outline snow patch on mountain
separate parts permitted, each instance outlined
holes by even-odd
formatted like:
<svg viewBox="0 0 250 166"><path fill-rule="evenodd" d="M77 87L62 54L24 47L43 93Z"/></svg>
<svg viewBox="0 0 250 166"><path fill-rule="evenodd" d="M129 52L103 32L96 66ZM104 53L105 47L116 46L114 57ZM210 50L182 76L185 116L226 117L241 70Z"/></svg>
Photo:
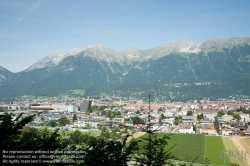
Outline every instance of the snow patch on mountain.
<svg viewBox="0 0 250 166"><path fill-rule="evenodd" d="M4 81L5 79L6 81L6 77L4 75L0 74L0 82Z"/></svg>
<svg viewBox="0 0 250 166"><path fill-rule="evenodd" d="M245 38L240 38L218 39L214 39L202 42L192 41L185 41L187 40L176 42L172 42L164 44L164 45L147 50L140 50L132 48L128 49L118 52L109 48L108 48L101 44L91 46L90 44L82 49L78 48L74 49L68 53L64 54L58 54L45 57L40 60L24 71L28 71L48 67L52 67L57 65L67 57L70 56L76 56L80 55L86 57L86 56L94 58L100 61L107 61L109 65L112 63L116 62L122 65L126 63L128 64L134 61L145 61L149 59L157 59L167 55L174 52L187 53L197 53L203 51L203 52L218 51L223 51L223 48L231 48L235 46L247 44L250 45L250 36Z"/></svg>
<svg viewBox="0 0 250 166"><path fill-rule="evenodd" d="M185 47L181 48L181 46L179 52L193 53L197 53L203 50L199 49L199 48L201 44L199 43L197 43L193 44L193 42L189 44L191 45L187 46L189 47Z"/></svg>
<svg viewBox="0 0 250 166"><path fill-rule="evenodd" d="M52 67L57 65L64 59L69 56L75 55L82 51L82 49L78 48L76 48L74 49L68 53L64 54L58 54L47 56L43 58L31 66L27 69L24 71L30 71L35 69L39 69L47 67Z"/></svg>

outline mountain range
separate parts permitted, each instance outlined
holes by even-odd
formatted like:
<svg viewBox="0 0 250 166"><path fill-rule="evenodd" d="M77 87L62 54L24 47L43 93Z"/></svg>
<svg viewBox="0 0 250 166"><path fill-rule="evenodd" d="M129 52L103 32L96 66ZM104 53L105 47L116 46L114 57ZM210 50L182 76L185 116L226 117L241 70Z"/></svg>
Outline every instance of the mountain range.
<svg viewBox="0 0 250 166"><path fill-rule="evenodd" d="M88 46L82 49L78 48L66 54L58 54L45 57L40 60L25 70L17 73L13 73L0 66L0 98L6 98L14 96L27 95L36 95L34 96L48 95L52 96L64 93L79 95L77 92L84 96L88 96L99 97L103 95L131 97L145 97L150 93L160 99L165 100L184 100L210 98L224 98L234 95L250 95L250 37L240 38L235 37L226 39L214 39L202 42L184 41L167 43L161 46L147 50L127 49L119 52L106 47L103 45Z"/></svg>

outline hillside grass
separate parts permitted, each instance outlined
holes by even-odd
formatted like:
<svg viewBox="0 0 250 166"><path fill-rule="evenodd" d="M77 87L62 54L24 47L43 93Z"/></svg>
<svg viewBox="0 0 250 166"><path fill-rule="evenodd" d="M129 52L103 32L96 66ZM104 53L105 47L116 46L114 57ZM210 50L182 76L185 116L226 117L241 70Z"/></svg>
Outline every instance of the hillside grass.
<svg viewBox="0 0 250 166"><path fill-rule="evenodd" d="M219 164L219 165L224 163L224 160L221 159L221 155L220 157L222 151L225 150L225 147L222 140L222 137L214 136L206 136L205 139L205 158L207 158L209 162L209 163L218 164ZM229 164L229 161L227 161L226 164Z"/></svg>
<svg viewBox="0 0 250 166"><path fill-rule="evenodd" d="M80 89L76 89L74 90L70 90L73 94L83 96L85 94L85 90Z"/></svg>

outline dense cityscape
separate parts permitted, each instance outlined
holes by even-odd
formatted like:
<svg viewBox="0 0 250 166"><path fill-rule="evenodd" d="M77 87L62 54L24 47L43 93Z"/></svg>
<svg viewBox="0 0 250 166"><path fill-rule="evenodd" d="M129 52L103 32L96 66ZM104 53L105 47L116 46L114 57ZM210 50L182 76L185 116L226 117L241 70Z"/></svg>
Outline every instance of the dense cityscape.
<svg viewBox="0 0 250 166"><path fill-rule="evenodd" d="M52 121L57 121L64 116L71 122L69 123L62 128L69 130L74 130L78 129L82 130L87 128L98 130L98 126L106 124L109 127L122 125L129 126L133 126L136 128L140 128L144 125L138 126L133 120L133 118L138 117L143 120L140 124L145 124L148 120L148 115L149 105L148 101L129 99L124 101L116 98L99 100L79 98L66 96L51 97L49 98L43 97L22 96L22 97L13 99L10 103L1 104L2 114L6 112L11 112L17 115L21 113L28 115L35 113L37 115L31 125L37 126L47 126ZM248 112L242 112L241 107L248 111L250 108L250 100L228 100L214 101L204 100L198 101L196 100L191 102L181 102L151 101L150 110L152 118L150 123L155 124L151 127L160 131L184 133L203 133L217 135L217 134L226 135L238 135L243 133L246 134L250 134L247 127L241 127L247 125L250 120ZM217 117L220 124L220 132L217 133L214 125L215 117ZM73 119L73 115L76 115L77 119ZM237 119L239 124L235 125ZM202 118L198 119L201 114Z"/></svg>

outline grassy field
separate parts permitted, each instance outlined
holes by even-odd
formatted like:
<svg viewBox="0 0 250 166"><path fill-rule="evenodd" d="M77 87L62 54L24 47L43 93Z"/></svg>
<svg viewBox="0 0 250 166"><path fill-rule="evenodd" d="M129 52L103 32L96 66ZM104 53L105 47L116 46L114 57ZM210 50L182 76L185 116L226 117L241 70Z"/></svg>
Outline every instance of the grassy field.
<svg viewBox="0 0 250 166"><path fill-rule="evenodd" d="M166 148L166 150L170 150L171 154L176 157L176 159L180 161L174 161L180 163L185 161L196 166L201 165L217 166L221 166L224 165L224 161L222 157L221 156L223 150L235 151L237 148L231 137L210 136L206 136L202 134L173 134L169 136L171 140L167 140L168 144ZM225 165L229 165L230 162L234 163L236 162L235 160L231 160L231 162L226 156ZM245 166L246 165L244 161L237 161L237 163L243 166ZM162 137L165 133L157 133L158 138ZM140 139L143 137L148 137L148 133L140 137L136 139ZM245 139L250 145L250 139Z"/></svg>
<svg viewBox="0 0 250 166"><path fill-rule="evenodd" d="M85 91L80 89L76 89L74 90L69 90L72 92L77 95L79 95L83 96L85 93Z"/></svg>
<svg viewBox="0 0 250 166"><path fill-rule="evenodd" d="M233 143L230 137L221 137L224 145L225 146L225 150L237 150L237 148Z"/></svg>
<svg viewBox="0 0 250 166"><path fill-rule="evenodd" d="M250 147L250 138L245 138L245 140Z"/></svg>
<svg viewBox="0 0 250 166"><path fill-rule="evenodd" d="M41 129L45 129L46 128L50 130L55 130L55 128L47 126L34 126L34 128Z"/></svg>
<svg viewBox="0 0 250 166"><path fill-rule="evenodd" d="M210 163L221 165L224 163L224 160L221 159L220 156L221 151L225 150L225 147L222 140L222 137L208 136L206 136L205 139L205 158L207 158L208 159ZM226 164L229 164L229 161L227 161Z"/></svg>
<svg viewBox="0 0 250 166"><path fill-rule="evenodd" d="M91 136L96 136L100 135L100 132L82 132L82 134L89 134ZM67 131L63 132L59 132L59 134L64 135L65 133L66 136L74 133L74 131Z"/></svg>
<svg viewBox="0 0 250 166"><path fill-rule="evenodd" d="M232 141L231 138L227 137L221 137L224 145L225 146L225 150L228 150L233 151L237 150L237 148ZM230 160L227 158L226 159L229 163ZM232 160L231 162L233 162Z"/></svg>
<svg viewBox="0 0 250 166"><path fill-rule="evenodd" d="M205 136L200 134L174 134L170 136L170 137L168 149L172 147L171 152L174 156L178 157L179 161L180 160L197 163L204 163L204 152L205 140Z"/></svg>
<svg viewBox="0 0 250 166"><path fill-rule="evenodd" d="M100 135L100 132L95 132L91 131L89 132L82 132L82 134L88 134L92 136L96 136ZM52 127L42 126L36 126L35 128L41 129L45 129L46 128L51 131L54 131L56 129ZM69 135L74 133L74 131L65 131L63 132L61 131L57 132L61 135L64 135L65 133L65 136Z"/></svg>
<svg viewBox="0 0 250 166"><path fill-rule="evenodd" d="M171 138L167 141L168 143L166 150L172 149L170 151L173 156L177 157L178 160L187 161L187 162L202 163L204 162L204 152L205 140L205 136L200 134L173 134L169 136ZM162 138L165 133L158 133L158 138ZM149 135L147 134L146 134L141 137L146 137Z"/></svg>

